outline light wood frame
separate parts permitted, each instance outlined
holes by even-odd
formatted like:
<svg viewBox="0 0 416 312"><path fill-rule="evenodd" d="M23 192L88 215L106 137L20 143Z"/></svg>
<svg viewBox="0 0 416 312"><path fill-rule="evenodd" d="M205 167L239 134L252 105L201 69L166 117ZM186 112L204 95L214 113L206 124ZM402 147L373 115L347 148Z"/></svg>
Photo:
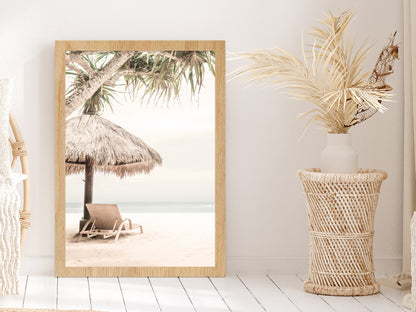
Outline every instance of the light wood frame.
<svg viewBox="0 0 416 312"><path fill-rule="evenodd" d="M225 270L225 41L56 41L55 46L55 98L56 106L55 110L56 178L56 196L55 201L56 211L55 266L56 277L72 276L91 276L95 277L130 276L225 276ZM170 51L215 51L216 55L215 96L216 109L215 116L216 123L215 128L215 144L216 148L215 163L216 170L215 177L215 267L66 267L65 262L65 51Z"/></svg>

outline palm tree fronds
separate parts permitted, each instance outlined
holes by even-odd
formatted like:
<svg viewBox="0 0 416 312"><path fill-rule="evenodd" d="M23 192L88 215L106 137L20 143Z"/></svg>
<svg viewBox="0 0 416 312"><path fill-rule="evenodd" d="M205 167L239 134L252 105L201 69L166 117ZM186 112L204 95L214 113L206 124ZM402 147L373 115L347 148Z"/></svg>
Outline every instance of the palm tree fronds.
<svg viewBox="0 0 416 312"><path fill-rule="evenodd" d="M203 85L206 65L215 76L215 54L211 51L170 51L160 52L153 53L146 53L138 54L129 60L121 71L125 70L129 71L124 76L126 83L126 88L130 88L133 92L132 95L136 96L138 91L144 89L145 91L142 100L146 99L148 101L153 100L157 101L162 100L168 101L172 98L177 98L180 92L182 82L184 81L190 84L192 96L198 93Z"/></svg>
<svg viewBox="0 0 416 312"><path fill-rule="evenodd" d="M215 76L215 53L211 51L138 51L116 70L104 84L88 99L84 103L84 112L92 112L92 107L96 106L96 114L100 113L107 105L110 109L116 91L115 86L123 84L132 98L140 97L141 102L146 101L152 101L156 104L163 101L167 102L173 98L178 98L183 81L191 85L191 95L193 96L200 92L203 85L206 68ZM67 73L74 76L74 80L65 92L69 96L108 64L117 53L113 51L86 53L74 51L67 53Z"/></svg>

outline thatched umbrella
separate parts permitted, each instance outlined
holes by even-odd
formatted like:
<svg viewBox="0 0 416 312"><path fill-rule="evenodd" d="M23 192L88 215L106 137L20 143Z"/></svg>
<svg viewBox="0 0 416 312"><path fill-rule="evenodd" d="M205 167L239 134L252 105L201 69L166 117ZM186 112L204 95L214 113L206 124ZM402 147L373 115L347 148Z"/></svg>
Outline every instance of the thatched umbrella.
<svg viewBox="0 0 416 312"><path fill-rule="evenodd" d="M66 161L65 173L68 175L85 171L84 206L84 217L80 224L80 228L89 218L89 214L85 204L92 202L93 190L93 177L95 171L115 174L121 178L138 173L149 173L156 165L162 165L162 158L156 151L147 145L139 138L130 133L121 127L108 120L97 115L90 115L85 114L66 120Z"/></svg>

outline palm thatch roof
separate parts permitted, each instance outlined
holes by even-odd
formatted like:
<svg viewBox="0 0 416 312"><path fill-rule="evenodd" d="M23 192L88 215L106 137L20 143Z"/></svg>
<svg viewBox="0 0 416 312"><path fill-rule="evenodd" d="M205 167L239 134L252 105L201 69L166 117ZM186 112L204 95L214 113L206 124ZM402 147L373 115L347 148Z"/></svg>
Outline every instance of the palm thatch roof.
<svg viewBox="0 0 416 312"><path fill-rule="evenodd" d="M65 156L66 166L65 171L66 175L83 172L85 169L86 158L88 157L94 161L94 170L99 172L112 173L122 178L128 175L133 175L138 172L143 173L149 173L156 165L162 165L162 158L157 152L146 144L139 138L130 133L121 127L108 120L97 115L82 115L66 120L66 147Z"/></svg>

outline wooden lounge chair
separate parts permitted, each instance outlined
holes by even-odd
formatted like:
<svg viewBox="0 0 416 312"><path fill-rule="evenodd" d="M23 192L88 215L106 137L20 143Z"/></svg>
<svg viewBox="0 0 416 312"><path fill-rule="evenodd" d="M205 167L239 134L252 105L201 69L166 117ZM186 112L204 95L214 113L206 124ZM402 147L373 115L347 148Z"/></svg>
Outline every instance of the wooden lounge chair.
<svg viewBox="0 0 416 312"><path fill-rule="evenodd" d="M118 206L114 204L86 204L90 217L80 232L80 240L85 234L87 238L98 236L103 236L103 238L107 238L115 236L115 242L117 242L121 233L125 234L137 232L139 229L139 233L143 233L143 229L141 225L132 224L131 218L122 219Z"/></svg>

